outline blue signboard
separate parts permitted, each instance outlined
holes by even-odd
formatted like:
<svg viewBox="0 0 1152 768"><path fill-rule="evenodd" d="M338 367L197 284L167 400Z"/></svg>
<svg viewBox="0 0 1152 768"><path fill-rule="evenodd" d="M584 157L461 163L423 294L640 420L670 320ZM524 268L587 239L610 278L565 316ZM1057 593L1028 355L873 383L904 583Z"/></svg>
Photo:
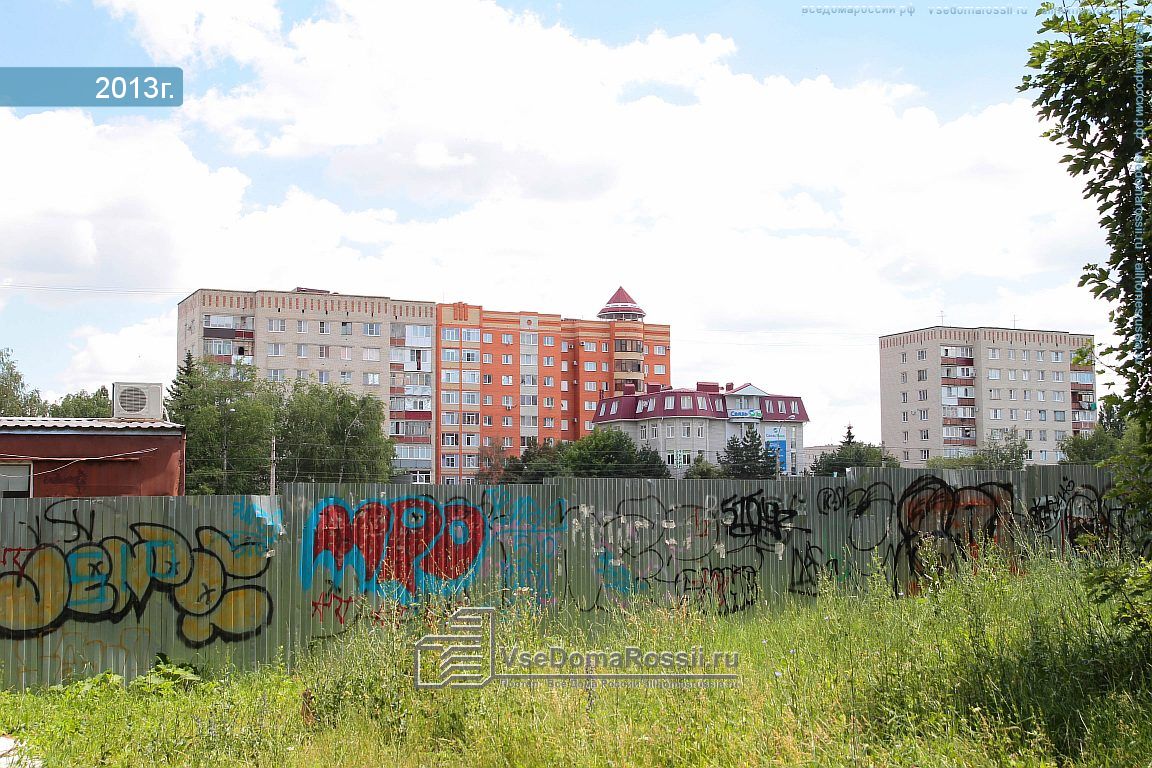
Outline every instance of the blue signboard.
<svg viewBox="0 0 1152 768"><path fill-rule="evenodd" d="M788 463L787 441L781 437L780 439L770 439L765 441L765 450L776 457L779 474L786 474L789 472Z"/></svg>

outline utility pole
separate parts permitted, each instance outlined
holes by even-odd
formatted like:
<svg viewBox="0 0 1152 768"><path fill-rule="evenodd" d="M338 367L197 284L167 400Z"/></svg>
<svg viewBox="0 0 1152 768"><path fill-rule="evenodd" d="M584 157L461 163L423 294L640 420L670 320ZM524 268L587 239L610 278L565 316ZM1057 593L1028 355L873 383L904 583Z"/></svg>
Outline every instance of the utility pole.
<svg viewBox="0 0 1152 768"><path fill-rule="evenodd" d="M270 476L270 481L269 496L276 496L276 474L277 466L276 437L273 433L271 440L271 453Z"/></svg>

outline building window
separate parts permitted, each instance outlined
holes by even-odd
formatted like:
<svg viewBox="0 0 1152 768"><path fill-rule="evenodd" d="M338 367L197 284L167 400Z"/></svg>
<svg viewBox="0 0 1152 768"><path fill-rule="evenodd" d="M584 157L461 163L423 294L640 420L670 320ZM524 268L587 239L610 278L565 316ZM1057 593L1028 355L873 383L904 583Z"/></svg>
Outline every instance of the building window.
<svg viewBox="0 0 1152 768"><path fill-rule="evenodd" d="M276 382L284 382L286 378L284 369L269 369L267 377L269 381Z"/></svg>
<svg viewBox="0 0 1152 768"><path fill-rule="evenodd" d="M929 429L924 429L920 431L920 438L923 442L929 439Z"/></svg>
<svg viewBox="0 0 1152 768"><path fill-rule="evenodd" d="M363 348L362 353L362 357L363 361L374 362L379 362L381 359L381 352L380 348Z"/></svg>
<svg viewBox="0 0 1152 768"><path fill-rule="evenodd" d="M907 423L909 419L908 418L909 415L907 411L903 411L901 415L901 421L905 423Z"/></svg>
<svg viewBox="0 0 1152 768"><path fill-rule="evenodd" d="M900 376L902 384L906 384L908 380L907 376L907 372L901 372Z"/></svg>
<svg viewBox="0 0 1152 768"><path fill-rule="evenodd" d="M323 384L330 384L330 372L325 370L317 371L317 377L318 383Z"/></svg>
<svg viewBox="0 0 1152 768"><path fill-rule="evenodd" d="M664 375L666 371L666 366L657 364L659 365L654 365L654 375Z"/></svg>
<svg viewBox="0 0 1152 768"><path fill-rule="evenodd" d="M590 362L585 362L584 367L585 372L594 372L597 370L596 363L592 361L588 361Z"/></svg>
<svg viewBox="0 0 1152 768"><path fill-rule="evenodd" d="M482 335L482 342L486 344L492 343L493 338L491 333L485 331Z"/></svg>
<svg viewBox="0 0 1152 768"><path fill-rule="evenodd" d="M549 367L554 366L555 362L554 357L550 356L543 356L543 366Z"/></svg>
<svg viewBox="0 0 1152 768"><path fill-rule="evenodd" d="M999 380L1001 373L1000 369L990 368L987 372L987 378L990 380Z"/></svg>
<svg viewBox="0 0 1152 768"><path fill-rule="evenodd" d="M512 355L508 354L504 354L502 357L502 364L507 365L512 365Z"/></svg>
<svg viewBox="0 0 1152 768"><path fill-rule="evenodd" d="M908 393L906 392L901 392L901 403L907 403L909 402L908 397Z"/></svg>
<svg viewBox="0 0 1152 768"><path fill-rule="evenodd" d="M589 411L595 411L595 401L584 401L584 410Z"/></svg>
<svg viewBox="0 0 1152 768"><path fill-rule="evenodd" d="M284 344L280 343L271 343L267 345L267 355L275 357L282 356L284 355Z"/></svg>
<svg viewBox="0 0 1152 768"><path fill-rule="evenodd" d="M921 460L926 461L930 458L930 449L924 449L920 451L920 456Z"/></svg>
<svg viewBox="0 0 1152 768"><path fill-rule="evenodd" d="M14 464L0 464L0 498L30 498L32 471L31 464Z"/></svg>
<svg viewBox="0 0 1152 768"><path fill-rule="evenodd" d="M928 398L928 390L923 389L918 391L918 400L922 401L926 401Z"/></svg>
<svg viewBox="0 0 1152 768"><path fill-rule="evenodd" d="M585 391L597 391L597 386L595 381L589 381L585 383Z"/></svg>
<svg viewBox="0 0 1152 768"><path fill-rule="evenodd" d="M917 351L917 360L925 360L927 355L927 351L925 349L921 349Z"/></svg>
<svg viewBox="0 0 1152 768"><path fill-rule="evenodd" d="M341 322L340 334L344 336L351 336L353 323L349 321Z"/></svg>
<svg viewBox="0 0 1152 768"><path fill-rule="evenodd" d="M538 356L534 354L520 354L520 366L536 366L537 364Z"/></svg>
<svg viewBox="0 0 1152 768"><path fill-rule="evenodd" d="M502 334L501 339L502 343L506 345L512 344L513 340L512 334Z"/></svg>
<svg viewBox="0 0 1152 768"><path fill-rule="evenodd" d="M442 433L442 446L451 447L459 446L460 442L460 437L458 433Z"/></svg>
<svg viewBox="0 0 1152 768"><path fill-rule="evenodd" d="M481 334L479 329L463 328L465 329L461 329L461 340L465 342L480 342L481 338Z"/></svg>
<svg viewBox="0 0 1152 768"><path fill-rule="evenodd" d="M350 385L352 382L352 371L340 371L340 384Z"/></svg>
<svg viewBox="0 0 1152 768"><path fill-rule="evenodd" d="M993 360L1000 358L1000 350L997 348L988 348L988 359Z"/></svg>
<svg viewBox="0 0 1152 768"><path fill-rule="evenodd" d="M318 321L319 329L319 334L331 334L331 322L327 321Z"/></svg>
<svg viewBox="0 0 1152 768"><path fill-rule="evenodd" d="M365 372L363 375L363 384L366 386L378 386L380 383L380 374L376 372Z"/></svg>
<svg viewBox="0 0 1152 768"><path fill-rule="evenodd" d="M460 329L458 328L444 327L446 328L442 328L442 340L456 342L460 341Z"/></svg>
<svg viewBox="0 0 1152 768"><path fill-rule="evenodd" d="M460 358L460 352L458 349L446 348L442 348L442 362L459 362Z"/></svg>
<svg viewBox="0 0 1152 768"><path fill-rule="evenodd" d="M285 332L286 321L282 318L269 318L267 323L269 332Z"/></svg>
<svg viewBox="0 0 1152 768"><path fill-rule="evenodd" d="M340 359L347 361L352 361L352 347L348 346L342 346L341 349Z"/></svg>
<svg viewBox="0 0 1152 768"><path fill-rule="evenodd" d="M377 322L368 322L363 324L363 333L367 336L381 336L381 323Z"/></svg>

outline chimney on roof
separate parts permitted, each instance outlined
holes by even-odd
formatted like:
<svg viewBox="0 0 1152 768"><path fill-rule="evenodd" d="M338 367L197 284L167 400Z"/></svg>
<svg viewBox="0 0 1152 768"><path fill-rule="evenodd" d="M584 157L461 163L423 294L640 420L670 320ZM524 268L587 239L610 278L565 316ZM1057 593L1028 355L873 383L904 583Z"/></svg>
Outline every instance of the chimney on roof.
<svg viewBox="0 0 1152 768"><path fill-rule="evenodd" d="M636 386L634 382L630 381L626 381L623 385L623 395L632 395L636 394Z"/></svg>
<svg viewBox="0 0 1152 768"><path fill-rule="evenodd" d="M729 382L725 384L725 391L732 391L735 385L731 382Z"/></svg>
<svg viewBox="0 0 1152 768"><path fill-rule="evenodd" d="M712 393L718 393L720 390L719 384L715 382L697 382L696 387L697 391Z"/></svg>
<svg viewBox="0 0 1152 768"><path fill-rule="evenodd" d="M646 392L650 394L651 393L659 392L662 388L660 384L656 383L648 383L646 386Z"/></svg>

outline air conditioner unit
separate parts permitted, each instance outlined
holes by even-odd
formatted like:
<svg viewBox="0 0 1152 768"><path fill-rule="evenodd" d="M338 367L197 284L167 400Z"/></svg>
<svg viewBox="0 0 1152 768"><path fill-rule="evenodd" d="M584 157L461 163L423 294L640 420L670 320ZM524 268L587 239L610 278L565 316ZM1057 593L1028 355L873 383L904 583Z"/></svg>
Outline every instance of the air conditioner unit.
<svg viewBox="0 0 1152 768"><path fill-rule="evenodd" d="M120 382L112 384L113 418L161 420L163 416L163 386L158 383L127 383Z"/></svg>

